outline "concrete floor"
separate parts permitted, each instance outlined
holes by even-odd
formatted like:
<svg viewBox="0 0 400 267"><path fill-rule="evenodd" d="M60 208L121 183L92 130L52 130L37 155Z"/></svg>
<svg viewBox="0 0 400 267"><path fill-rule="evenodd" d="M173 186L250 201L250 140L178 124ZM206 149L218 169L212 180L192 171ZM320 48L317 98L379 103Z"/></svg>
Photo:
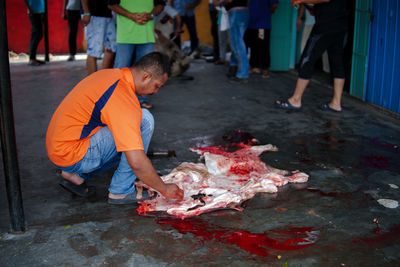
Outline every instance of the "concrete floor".
<svg viewBox="0 0 400 267"><path fill-rule="evenodd" d="M152 160L159 173L165 174L184 161L198 162L198 155L189 151L189 147L219 144L226 133L239 130L250 133L264 144L271 143L278 146L280 151L261 155L262 160L275 167L290 170L301 170L311 175L307 184L286 185L276 194L259 194L245 203L243 212L226 210L209 213L182 221L164 217L142 217L137 215L135 206L116 207L106 204L107 188L112 173L104 173L90 182L97 187L97 196L88 200L74 197L59 186L57 171L47 158L45 147L45 133L52 114L59 103L72 87L86 75L85 61L53 62L41 67L30 67L25 64L12 64L11 69L16 135L25 214L29 231L20 235L8 234L9 216L2 168L0 183L0 266L161 266L215 265L322 266L394 266L400 264L400 208L391 209L378 204L377 199L400 200L399 191L394 185L400 186L400 121L371 106L345 95L343 114L333 114L317 110L317 104L329 101L333 89L314 80L304 98L303 108L300 113L274 109L273 100L289 97L296 80L296 74L292 72L273 72L268 80L253 75L247 85L229 84L225 75L226 68L196 59L186 74L195 76L194 80L173 79L156 95L151 97L156 126L150 150L176 150L177 158L156 158Z"/></svg>

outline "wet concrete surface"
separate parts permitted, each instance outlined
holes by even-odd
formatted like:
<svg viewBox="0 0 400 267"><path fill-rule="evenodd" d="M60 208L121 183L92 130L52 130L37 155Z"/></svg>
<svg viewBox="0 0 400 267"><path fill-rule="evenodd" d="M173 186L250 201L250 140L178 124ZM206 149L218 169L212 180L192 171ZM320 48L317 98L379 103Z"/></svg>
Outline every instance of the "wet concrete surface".
<svg viewBox="0 0 400 267"><path fill-rule="evenodd" d="M112 171L92 179L89 183L97 187L97 195L88 200L73 196L59 187L57 170L48 159L45 150L45 133L52 114L61 100L86 74L84 61L66 62L52 62L46 66L30 67L23 64L11 64L11 70L16 134L24 207L28 230L24 235L9 234L9 216L2 169L0 183L0 266L154 266L227 265L234 266L253 265L286 266L395 266L400 264L400 208L391 209L378 204L377 199L391 199L399 201L400 171L400 120L345 94L343 101L344 110L343 114L333 114L317 110L316 105L329 101L332 91L331 87L314 80L304 98L302 112L277 110L272 103L277 99L284 99L290 95L296 80L295 72L273 72L268 80L254 75L246 85L230 84L225 76L226 68L195 59L186 75L194 76L194 80L170 79L157 95L151 96L156 126L150 150L175 150L177 157L151 159L158 173L165 174L184 161L198 162L198 155L189 151L189 147L219 145L226 133L239 130L250 133L263 144L271 143L279 147L279 152L262 153L261 160L274 167L289 170L302 170L310 175L309 182L302 184L290 184L280 188L277 194L258 194L243 204L244 211L222 210L183 220L178 220L161 215L157 217L137 216L136 206L111 206L106 203L107 191Z"/></svg>

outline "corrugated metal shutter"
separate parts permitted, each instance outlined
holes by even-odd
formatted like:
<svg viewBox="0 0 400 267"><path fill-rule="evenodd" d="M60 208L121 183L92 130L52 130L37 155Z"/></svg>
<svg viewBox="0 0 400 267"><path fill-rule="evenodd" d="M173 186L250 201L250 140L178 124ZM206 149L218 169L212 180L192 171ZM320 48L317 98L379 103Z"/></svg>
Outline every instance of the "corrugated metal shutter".
<svg viewBox="0 0 400 267"><path fill-rule="evenodd" d="M367 81L366 100L370 102L395 112L400 113L400 1L396 0L372 0L372 10L374 17L371 25L370 44L370 49L368 67Z"/></svg>

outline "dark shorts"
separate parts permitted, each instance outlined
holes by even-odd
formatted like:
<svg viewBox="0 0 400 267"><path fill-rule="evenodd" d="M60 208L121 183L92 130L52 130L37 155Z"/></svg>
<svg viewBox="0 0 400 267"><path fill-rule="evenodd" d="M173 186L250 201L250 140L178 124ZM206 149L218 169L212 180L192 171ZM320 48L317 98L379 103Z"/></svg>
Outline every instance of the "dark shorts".
<svg viewBox="0 0 400 267"><path fill-rule="evenodd" d="M335 32L319 33L313 28L304 50L301 56L300 62L298 70L299 78L306 79L311 79L314 70L314 66L317 60L321 57L323 53L327 50L328 54L329 62L331 73L334 78L338 78L345 79L344 56L344 40L346 35L346 31Z"/></svg>

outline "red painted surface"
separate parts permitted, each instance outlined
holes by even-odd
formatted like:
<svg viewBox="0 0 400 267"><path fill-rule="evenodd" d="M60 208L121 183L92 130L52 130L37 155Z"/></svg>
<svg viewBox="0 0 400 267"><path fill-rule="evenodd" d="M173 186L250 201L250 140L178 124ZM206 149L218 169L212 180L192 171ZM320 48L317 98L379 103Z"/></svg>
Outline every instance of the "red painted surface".
<svg viewBox="0 0 400 267"><path fill-rule="evenodd" d="M27 8L22 0L6 0L6 8L8 39L8 44L9 50L18 53L29 53L29 46L31 30L31 26L27 12ZM68 21L62 19L62 9L63 1L61 0L52 1L48 0L49 47L50 53L54 54L67 53L69 52L68 43ZM78 52L83 52L83 30L81 24L79 24L77 47ZM38 47L38 54L44 53L44 37Z"/></svg>
<svg viewBox="0 0 400 267"><path fill-rule="evenodd" d="M315 243L319 238L319 232L310 227L298 228L289 228L285 230L271 230L265 233L252 233L248 231L231 229L214 225L210 225L200 220L189 219L188 220L161 219L157 221L160 225L170 225L183 234L190 233L201 238L205 241L211 240L215 240L230 244L235 245L251 254L262 256L266 256L270 255L269 249L284 251L295 250L301 249L309 246Z"/></svg>

